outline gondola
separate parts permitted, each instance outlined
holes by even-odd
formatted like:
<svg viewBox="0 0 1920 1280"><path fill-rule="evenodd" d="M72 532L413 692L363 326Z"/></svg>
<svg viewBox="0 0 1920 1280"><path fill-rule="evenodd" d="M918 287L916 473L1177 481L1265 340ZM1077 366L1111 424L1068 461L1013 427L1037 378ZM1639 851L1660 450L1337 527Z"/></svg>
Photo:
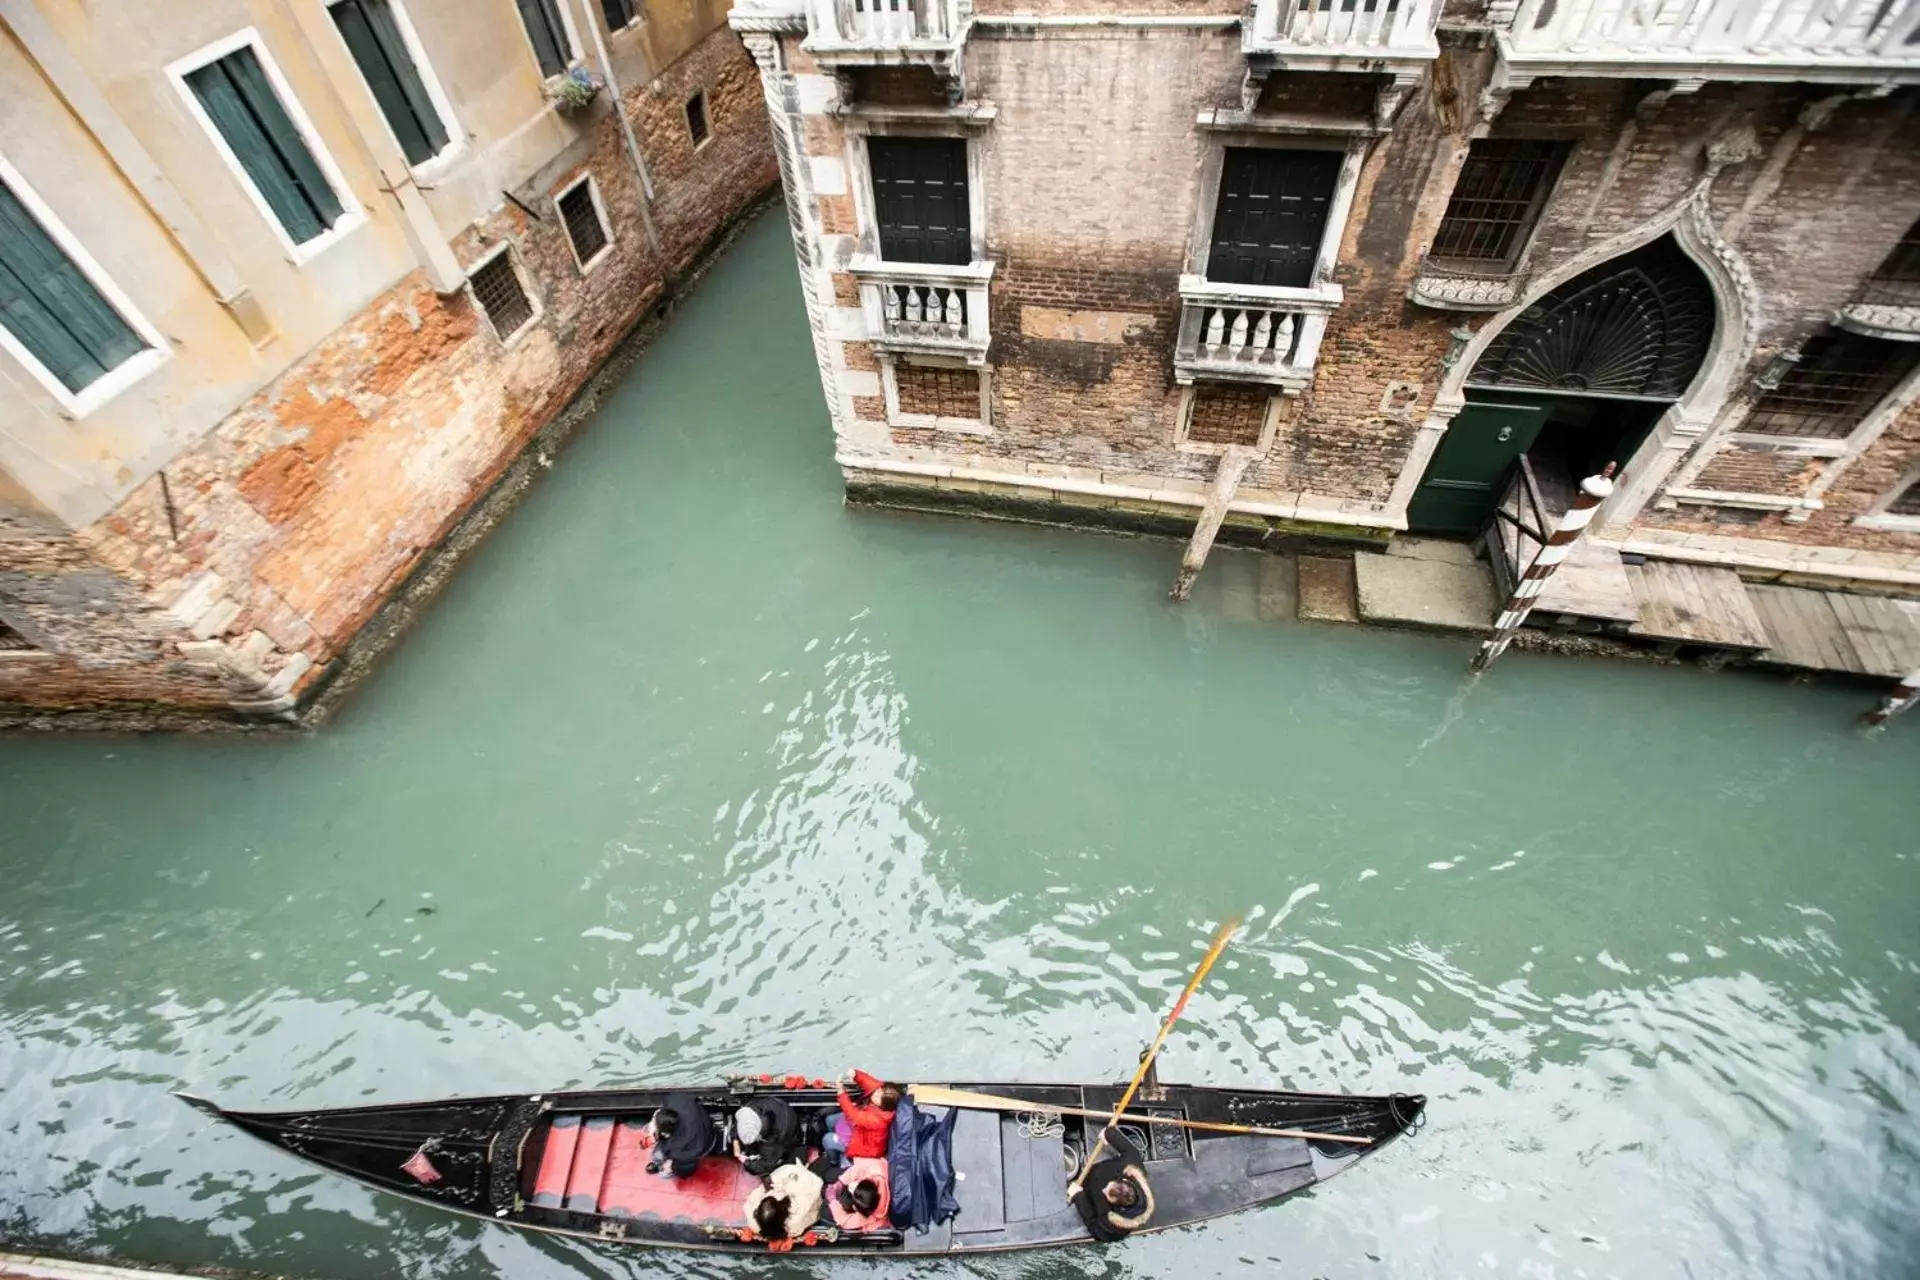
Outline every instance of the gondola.
<svg viewBox="0 0 1920 1280"><path fill-rule="evenodd" d="M194 1106L312 1163L410 1199L518 1228L631 1245L764 1254L766 1244L739 1238L743 1204L755 1182L729 1154L707 1156L693 1177L678 1182L647 1174L647 1121L669 1088L622 1089L510 1095L305 1111L230 1111L190 1094L179 1095ZM911 1087L921 1116L935 1118L951 1165L952 1216L923 1229L845 1233L825 1221L799 1248L816 1252L914 1257L999 1252L1092 1242L1066 1195L1066 1185L1126 1089L1118 1085L988 1083ZM1120 1125L1146 1154L1156 1208L1146 1231L1161 1231L1276 1202L1354 1166L1421 1122L1426 1099L1417 1095L1350 1096L1161 1084L1149 1075ZM824 1119L835 1107L835 1092L825 1081L760 1077L689 1089L723 1127L737 1106L760 1091L777 1090L799 1113ZM956 1090L992 1098L992 1105L931 1106L925 1099L965 1097ZM1232 1132L1246 1127L1312 1132L1313 1139Z"/></svg>

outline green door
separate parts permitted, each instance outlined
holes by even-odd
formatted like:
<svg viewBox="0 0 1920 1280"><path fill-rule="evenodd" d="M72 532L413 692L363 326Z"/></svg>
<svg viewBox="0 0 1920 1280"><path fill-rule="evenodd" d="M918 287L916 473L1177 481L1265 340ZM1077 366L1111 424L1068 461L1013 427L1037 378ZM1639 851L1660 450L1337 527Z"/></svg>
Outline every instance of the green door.
<svg viewBox="0 0 1920 1280"><path fill-rule="evenodd" d="M1513 464L1531 446L1546 418L1548 406L1470 402L1456 415L1443 438L1410 505L1408 516L1410 531L1467 537L1477 533L1494 512Z"/></svg>

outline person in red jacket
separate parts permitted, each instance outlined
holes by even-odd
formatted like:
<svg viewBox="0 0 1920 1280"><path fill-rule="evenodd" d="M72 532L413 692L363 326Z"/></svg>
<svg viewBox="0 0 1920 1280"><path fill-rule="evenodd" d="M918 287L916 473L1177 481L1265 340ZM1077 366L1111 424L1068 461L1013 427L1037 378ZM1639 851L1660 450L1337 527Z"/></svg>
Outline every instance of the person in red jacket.
<svg viewBox="0 0 1920 1280"><path fill-rule="evenodd" d="M844 1074L839 1081L837 1100L842 1115L823 1138L823 1146L843 1154L849 1159L884 1159L887 1155L891 1125L902 1093L901 1085L883 1081L857 1069ZM859 1090L865 1101L856 1104L850 1092L849 1083Z"/></svg>

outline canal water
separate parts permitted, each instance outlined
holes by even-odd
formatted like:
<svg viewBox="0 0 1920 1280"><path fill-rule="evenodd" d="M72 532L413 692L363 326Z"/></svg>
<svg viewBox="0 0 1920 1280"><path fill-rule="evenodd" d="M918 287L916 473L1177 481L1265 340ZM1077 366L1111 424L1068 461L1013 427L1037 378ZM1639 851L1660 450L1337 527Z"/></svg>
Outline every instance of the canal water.
<svg viewBox="0 0 1920 1280"><path fill-rule="evenodd" d="M1108 1251L921 1266L913 1276L1880 1277L1920 1272L1920 929L1920 722L1868 739L1851 726L1867 694L1742 675L1512 654L1475 686L1466 641L1255 619L1231 588L1247 565L1222 552L1187 607L1166 604L1173 544L843 508L783 224L756 225L543 481L326 731L301 740L0 740L0 1237L19 1245L335 1279L874 1273L871 1265L670 1259L533 1239L382 1198L209 1123L168 1096L186 1086L233 1105L275 1107L861 1065L899 1078L1112 1078L1125 1072L1223 915L1250 921L1167 1047L1167 1079L1431 1095L1426 1131L1302 1200Z"/></svg>

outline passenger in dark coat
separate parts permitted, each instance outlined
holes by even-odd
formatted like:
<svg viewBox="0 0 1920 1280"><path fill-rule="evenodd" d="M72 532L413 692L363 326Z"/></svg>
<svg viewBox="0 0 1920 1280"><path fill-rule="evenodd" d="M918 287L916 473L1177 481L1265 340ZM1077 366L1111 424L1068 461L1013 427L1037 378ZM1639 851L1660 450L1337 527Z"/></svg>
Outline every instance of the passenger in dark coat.
<svg viewBox="0 0 1920 1280"><path fill-rule="evenodd" d="M1144 1169L1145 1154L1117 1128L1109 1126L1103 1132L1106 1153L1078 1180L1069 1184L1069 1201L1073 1204L1093 1238L1104 1243L1120 1240L1149 1223L1155 1205Z"/></svg>
<svg viewBox="0 0 1920 1280"><path fill-rule="evenodd" d="M648 1172L679 1178L690 1177L696 1172L699 1160L715 1148L716 1129L708 1113L689 1093L668 1094L654 1114L651 1124L654 1140L653 1153L647 1165Z"/></svg>
<svg viewBox="0 0 1920 1280"><path fill-rule="evenodd" d="M750 1174L763 1178L782 1165L804 1160L806 1149L800 1117L784 1099L771 1096L754 1097L735 1113L735 1131L734 1154Z"/></svg>

